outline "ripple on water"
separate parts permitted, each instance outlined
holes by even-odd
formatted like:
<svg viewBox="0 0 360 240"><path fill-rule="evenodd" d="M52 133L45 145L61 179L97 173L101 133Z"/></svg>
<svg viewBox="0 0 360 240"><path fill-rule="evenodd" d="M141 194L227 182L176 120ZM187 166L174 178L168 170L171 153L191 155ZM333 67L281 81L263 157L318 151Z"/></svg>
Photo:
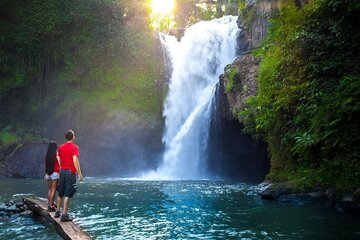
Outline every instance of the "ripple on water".
<svg viewBox="0 0 360 240"><path fill-rule="evenodd" d="M51 228L47 225L45 225L40 221L34 220L31 216L14 215L6 219L0 218L1 223L0 228L1 229L0 234L0 239L15 239L19 240L36 239L61 239L57 234L53 232Z"/></svg>
<svg viewBox="0 0 360 240"><path fill-rule="evenodd" d="M360 225L358 218L342 213L335 212L315 205L308 205L292 207L261 200L257 195L255 187L244 184L216 181L179 181L157 182L113 180L110 182L93 180L79 184L79 190L72 204L70 209L75 216L75 222L79 224L96 239L257 239L345 239L359 239ZM45 225L33 219L21 216L0 220L0 239L59 239L50 226ZM32 194L39 195L38 191L44 182L34 183L34 189L24 194ZM6 192L7 196L13 196L14 192ZM14 185L8 188L12 191L18 185Z"/></svg>

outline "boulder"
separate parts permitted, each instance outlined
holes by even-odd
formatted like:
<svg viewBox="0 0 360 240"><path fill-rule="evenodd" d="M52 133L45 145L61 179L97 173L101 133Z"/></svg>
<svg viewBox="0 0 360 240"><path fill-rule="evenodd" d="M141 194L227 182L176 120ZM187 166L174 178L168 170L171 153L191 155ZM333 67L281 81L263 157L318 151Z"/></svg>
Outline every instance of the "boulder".
<svg viewBox="0 0 360 240"><path fill-rule="evenodd" d="M354 195L351 193L347 193L349 194L344 194L344 195L340 201L340 208L345 211L352 213L360 213L360 205L356 203L356 201Z"/></svg>
<svg viewBox="0 0 360 240"><path fill-rule="evenodd" d="M354 192L353 194L354 198L357 203L360 203L360 188L357 188Z"/></svg>
<svg viewBox="0 0 360 240"><path fill-rule="evenodd" d="M179 28L177 29L170 29L168 33L168 35L175 36L179 42L184 35L186 29L184 28Z"/></svg>
<svg viewBox="0 0 360 240"><path fill-rule="evenodd" d="M1 203L0 204L0 212L3 211L4 211L8 208L7 207L5 204Z"/></svg>
<svg viewBox="0 0 360 240"><path fill-rule="evenodd" d="M324 199L324 193L322 192L311 192L309 193L305 193L289 194L280 196L278 200L282 202L295 204L300 205L316 202L321 201Z"/></svg>
<svg viewBox="0 0 360 240"><path fill-rule="evenodd" d="M273 184L272 186L265 189L261 194L261 198L263 199L270 200L274 200L279 198L280 196L287 195L293 192L293 187L290 185L286 183L276 183L278 184Z"/></svg>
<svg viewBox="0 0 360 240"><path fill-rule="evenodd" d="M25 216L27 216L32 215L32 211L30 210L26 210L22 212L21 211L20 215Z"/></svg>
<svg viewBox="0 0 360 240"><path fill-rule="evenodd" d="M325 192L325 198L324 205L327 207L334 207L334 206L336 202L336 189L333 187L328 188Z"/></svg>
<svg viewBox="0 0 360 240"><path fill-rule="evenodd" d="M19 213L23 215L27 215L29 214L27 206L23 203L15 203L12 201L5 204L4 203L0 203L0 217L9 217L15 214L19 214ZM31 215L31 212L30 213Z"/></svg>
<svg viewBox="0 0 360 240"><path fill-rule="evenodd" d="M14 205L7 207L8 208L4 211L11 213L20 213L21 212L19 208L15 205Z"/></svg>
<svg viewBox="0 0 360 240"><path fill-rule="evenodd" d="M47 148L47 144L41 143L27 143L20 145L9 155L5 156L5 165L6 175L10 177L36 178L42 178L45 172L45 168L44 159L46 154Z"/></svg>

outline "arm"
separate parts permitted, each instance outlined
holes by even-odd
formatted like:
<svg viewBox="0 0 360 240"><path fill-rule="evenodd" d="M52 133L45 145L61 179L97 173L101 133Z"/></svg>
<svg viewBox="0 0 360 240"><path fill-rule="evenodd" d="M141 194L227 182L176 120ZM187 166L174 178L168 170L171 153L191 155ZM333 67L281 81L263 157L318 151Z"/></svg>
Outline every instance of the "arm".
<svg viewBox="0 0 360 240"><path fill-rule="evenodd" d="M83 177L81 172L80 163L78 157L79 156L74 155L73 158L73 162L79 176L79 181L82 181Z"/></svg>
<svg viewBox="0 0 360 240"><path fill-rule="evenodd" d="M58 153L57 151L56 158L56 159L60 167L61 170L61 163L60 158Z"/></svg>

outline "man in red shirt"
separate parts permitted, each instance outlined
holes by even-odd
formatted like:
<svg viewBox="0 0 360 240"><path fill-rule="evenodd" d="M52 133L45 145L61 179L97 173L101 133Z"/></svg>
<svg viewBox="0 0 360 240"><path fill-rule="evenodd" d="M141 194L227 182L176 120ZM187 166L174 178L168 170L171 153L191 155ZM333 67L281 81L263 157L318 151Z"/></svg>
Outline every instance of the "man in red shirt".
<svg viewBox="0 0 360 240"><path fill-rule="evenodd" d="M55 218L60 217L60 208L64 197L64 203L61 221L72 221L73 219L68 215L68 211L70 202L70 198L72 198L76 191L76 175L80 176L79 177L79 181L82 181L83 177L81 172L79 160L79 150L78 146L74 144L75 139L75 135L72 130L68 130L65 134L66 142L60 146L58 151L60 159L61 165L60 177L59 181L58 192L58 201L57 208L55 214Z"/></svg>

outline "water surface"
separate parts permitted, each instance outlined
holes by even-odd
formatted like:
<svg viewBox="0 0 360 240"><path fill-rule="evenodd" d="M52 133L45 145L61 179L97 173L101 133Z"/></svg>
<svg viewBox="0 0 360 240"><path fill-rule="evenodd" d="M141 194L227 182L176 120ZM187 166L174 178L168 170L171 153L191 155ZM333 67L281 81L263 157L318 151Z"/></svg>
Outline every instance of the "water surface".
<svg viewBox="0 0 360 240"><path fill-rule="evenodd" d="M272 201L264 201L258 198L256 187L242 183L222 181L145 181L99 178L87 178L83 183L79 184L77 193L71 205L71 213L76 217L75 222L80 225L96 239L360 239L360 224L359 217L327 208L317 204L298 205L282 204ZM39 220L24 216L13 216L9 218L0 218L0 239L59 239L52 227ZM24 196L45 196L46 190L45 182L41 180L10 179L0 181L0 201L17 200Z"/></svg>

